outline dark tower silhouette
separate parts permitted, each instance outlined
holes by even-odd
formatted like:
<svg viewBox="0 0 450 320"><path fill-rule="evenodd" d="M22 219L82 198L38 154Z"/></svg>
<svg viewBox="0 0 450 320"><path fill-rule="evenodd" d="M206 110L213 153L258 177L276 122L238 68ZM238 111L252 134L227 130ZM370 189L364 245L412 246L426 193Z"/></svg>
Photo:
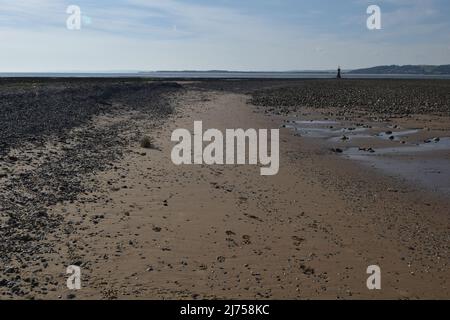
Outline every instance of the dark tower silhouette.
<svg viewBox="0 0 450 320"><path fill-rule="evenodd" d="M341 75L341 69L339 65L337 75L337 79L341 79L342 78Z"/></svg>

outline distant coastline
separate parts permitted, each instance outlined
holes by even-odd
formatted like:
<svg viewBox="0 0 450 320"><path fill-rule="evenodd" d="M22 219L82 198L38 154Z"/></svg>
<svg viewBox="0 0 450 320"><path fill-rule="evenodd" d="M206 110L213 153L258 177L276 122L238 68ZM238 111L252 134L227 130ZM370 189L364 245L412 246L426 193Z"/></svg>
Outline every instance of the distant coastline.
<svg viewBox="0 0 450 320"><path fill-rule="evenodd" d="M235 73L242 74L256 74L261 73L266 74L270 73L279 74L287 73L287 74L291 73L310 74L335 74L337 70L302 70L280 71L241 71L219 70L204 70L206 71L198 70L172 70L174 71L168 70L161 70L157 71L139 71L138 73L142 74L165 73L218 73L237 74Z"/></svg>
<svg viewBox="0 0 450 320"><path fill-rule="evenodd" d="M60 72L0 72L0 78L141 78L164 79L273 79L331 79L336 77L337 69L335 70L303 70L281 71L241 71L219 70L185 70L135 71L110 71ZM389 66L379 66L367 68L350 70L342 70L343 79L378 79L382 78L391 79L450 79L450 65L441 65L437 66L425 65L406 65L402 66L394 65Z"/></svg>
<svg viewBox="0 0 450 320"><path fill-rule="evenodd" d="M450 65L394 65L386 65L384 66L379 66L367 68L352 70L347 73L352 74L379 74L388 75L392 74L399 75L450 75Z"/></svg>

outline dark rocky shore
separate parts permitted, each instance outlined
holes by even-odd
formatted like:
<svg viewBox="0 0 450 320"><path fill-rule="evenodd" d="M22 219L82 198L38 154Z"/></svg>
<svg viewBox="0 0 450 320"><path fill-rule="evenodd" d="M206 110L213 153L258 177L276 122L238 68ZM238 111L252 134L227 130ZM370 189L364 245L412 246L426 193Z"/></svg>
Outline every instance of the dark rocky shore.
<svg viewBox="0 0 450 320"><path fill-rule="evenodd" d="M91 121L94 116L119 114L130 111L149 121L163 119L174 111L169 96L182 88L177 83L147 82L142 80L92 79L57 79L39 80L1 79L0 84L0 288L0 296L24 296L33 297L33 293L45 294L52 287L52 279L48 279L46 284L39 283L33 274L42 272L49 265L43 255L53 251L52 243L48 241L49 235L57 232L70 233L72 225L65 223L63 215L48 215L48 207L64 201L74 201L81 194L89 190L86 181L92 173L112 167L114 161L121 157L124 147L132 143L121 134L130 130L133 123L120 121L100 127ZM59 146L49 151L48 144ZM24 270L29 270L27 278L22 276Z"/></svg>
<svg viewBox="0 0 450 320"><path fill-rule="evenodd" d="M174 83L149 83L143 80L85 79L62 80L56 79L13 80L1 79L0 84L0 156L4 154L9 148L25 141L38 142L43 135L56 134L60 137L69 129L85 123L94 115L112 111L113 103L122 105L126 108L140 108L158 115L163 115L171 112L170 108L156 104L151 104L154 98L164 92L179 88L180 86Z"/></svg>
<svg viewBox="0 0 450 320"><path fill-rule="evenodd" d="M290 112L295 112L304 107L319 108L326 108L333 107L338 108L343 112L366 111L375 114L405 116L415 114L427 114L450 115L450 80L420 79L409 80L401 79L325 79L253 79L249 80L237 79L224 80L218 79L211 79L189 85L198 90L214 90L248 94L253 97L249 102L255 105L266 107L266 112L278 114L286 114Z"/></svg>
<svg viewBox="0 0 450 320"><path fill-rule="evenodd" d="M336 107L343 112L361 110L386 116L395 115L406 116L414 114L429 114L450 115L450 80L327 80L311 80L288 83L284 86L253 91L253 98L251 102L256 105L268 107L268 111L280 114L286 114L303 107L322 108Z"/></svg>

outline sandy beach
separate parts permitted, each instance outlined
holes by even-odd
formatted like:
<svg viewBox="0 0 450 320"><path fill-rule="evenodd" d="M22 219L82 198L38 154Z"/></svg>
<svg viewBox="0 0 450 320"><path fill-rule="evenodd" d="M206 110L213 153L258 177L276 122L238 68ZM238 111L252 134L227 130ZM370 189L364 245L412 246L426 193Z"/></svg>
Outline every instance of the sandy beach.
<svg viewBox="0 0 450 320"><path fill-rule="evenodd" d="M195 80L166 81L100 79L16 81L2 82L0 128L0 298L5 299L450 299L450 142L450 81L446 80ZM195 121L203 121L203 127L224 131L230 128L280 129L280 170L276 176L261 176L258 165L175 165L171 160L171 133L178 128L192 129ZM68 265L81 266L83 289L74 291L66 287ZM382 290L368 290L366 268L376 264L381 267ZM152 138L152 148L143 148L140 143L144 135Z"/></svg>

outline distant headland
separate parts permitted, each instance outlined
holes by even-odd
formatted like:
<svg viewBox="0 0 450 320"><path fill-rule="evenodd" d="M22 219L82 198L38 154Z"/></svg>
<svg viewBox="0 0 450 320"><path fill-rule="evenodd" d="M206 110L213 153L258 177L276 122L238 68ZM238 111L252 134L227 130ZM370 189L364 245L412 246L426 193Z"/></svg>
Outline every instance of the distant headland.
<svg viewBox="0 0 450 320"><path fill-rule="evenodd" d="M379 66L368 68L352 70L346 73L353 74L392 74L403 75L401 74L410 75L450 75L450 65L405 65L401 66L397 65L389 65L384 66Z"/></svg>

